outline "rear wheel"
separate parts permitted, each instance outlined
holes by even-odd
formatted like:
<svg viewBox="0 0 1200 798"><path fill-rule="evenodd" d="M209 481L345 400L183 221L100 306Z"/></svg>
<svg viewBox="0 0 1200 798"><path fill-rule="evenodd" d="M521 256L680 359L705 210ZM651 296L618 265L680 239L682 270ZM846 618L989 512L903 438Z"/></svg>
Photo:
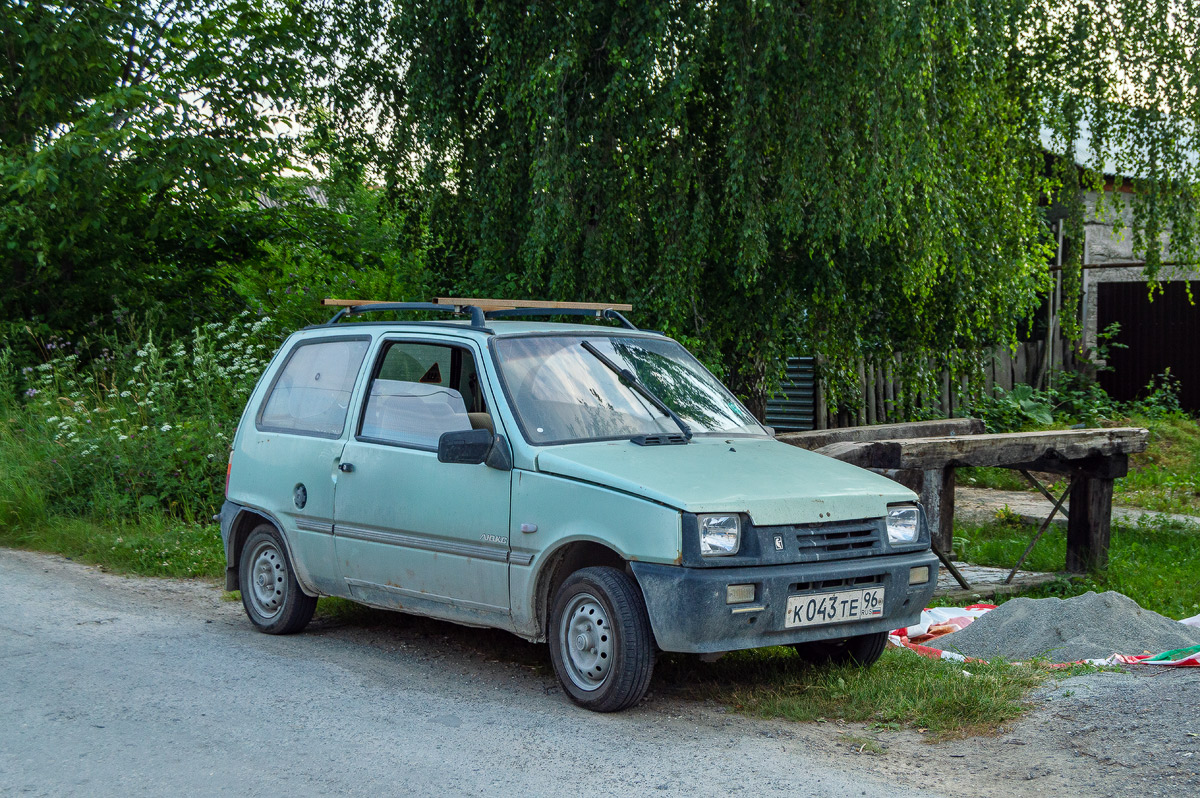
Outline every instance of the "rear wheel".
<svg viewBox="0 0 1200 798"><path fill-rule="evenodd" d="M841 639L795 644L793 647L802 658L815 664L855 664L861 667L869 667L879 659L886 645L887 639L887 631L856 636Z"/></svg>
<svg viewBox="0 0 1200 798"><path fill-rule="evenodd" d="M592 567L579 570L570 576L557 591L551 613L549 640L552 663L563 689L574 702L588 709L601 712L619 711L637 703L648 690L654 663L653 639L641 591L626 573L611 567Z"/></svg>
<svg viewBox="0 0 1200 798"><path fill-rule="evenodd" d="M272 525L264 523L255 528L250 534L243 548L239 566L239 584L243 605L249 618L259 630L269 634L289 634L302 630L311 619L315 610L317 599L302 593L278 531Z"/></svg>

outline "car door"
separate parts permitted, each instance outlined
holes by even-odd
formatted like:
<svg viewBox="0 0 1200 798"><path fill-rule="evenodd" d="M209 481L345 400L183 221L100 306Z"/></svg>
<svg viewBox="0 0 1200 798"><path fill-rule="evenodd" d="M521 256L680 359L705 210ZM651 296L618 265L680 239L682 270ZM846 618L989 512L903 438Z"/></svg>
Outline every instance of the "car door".
<svg viewBox="0 0 1200 798"><path fill-rule="evenodd" d="M395 335L384 338L378 346L354 432L343 451L335 503L335 543L339 566L351 597L368 603L470 622L495 623L496 616L508 616L508 538L511 473L486 466L439 463L436 449L442 432L490 427L492 401L477 370L480 354L469 339L431 339Z"/></svg>
<svg viewBox="0 0 1200 798"><path fill-rule="evenodd" d="M241 501L279 520L287 537L301 583L326 595L344 593L336 561L333 540L335 469L343 448L351 396L371 340L369 336L342 335L298 341L287 353L253 417L253 424L242 431L235 464Z"/></svg>

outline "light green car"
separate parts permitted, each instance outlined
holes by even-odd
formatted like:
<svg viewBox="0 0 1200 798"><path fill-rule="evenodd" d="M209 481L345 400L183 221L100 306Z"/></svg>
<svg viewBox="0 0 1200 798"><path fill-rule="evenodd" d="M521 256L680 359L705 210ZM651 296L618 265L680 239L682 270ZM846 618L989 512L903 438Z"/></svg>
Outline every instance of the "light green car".
<svg viewBox="0 0 1200 798"><path fill-rule="evenodd" d="M353 307L324 324L292 334L272 361L248 403L234 440L221 525L227 560L227 589L238 589L253 625L273 635L297 632L310 621L318 596L342 596L368 605L508 631L532 641L547 641L561 687L577 704L599 711L623 710L645 696L657 651L708 654L773 645L791 645L808 657L872 664L881 653L889 630L913 624L933 592L937 568L923 514L911 491L879 475L779 442L675 340L637 328L613 311L588 312L621 326L511 320L515 312L409 303ZM346 322L345 316L390 309L457 312L445 321Z"/></svg>

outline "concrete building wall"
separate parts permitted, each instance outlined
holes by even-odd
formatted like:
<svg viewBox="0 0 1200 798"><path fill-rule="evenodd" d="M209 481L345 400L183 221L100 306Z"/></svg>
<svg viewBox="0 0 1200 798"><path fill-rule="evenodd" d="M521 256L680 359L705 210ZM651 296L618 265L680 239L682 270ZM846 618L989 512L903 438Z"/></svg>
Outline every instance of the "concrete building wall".
<svg viewBox="0 0 1200 798"><path fill-rule="evenodd" d="M1097 285L1106 282L1146 282L1142 266L1111 266L1141 261L1144 253L1134 253L1130 233L1133 217L1127 201L1114 208L1110 194L1106 192L1103 207L1097 209L1100 194L1093 192L1086 196L1083 289L1081 301L1083 317L1082 348L1085 353L1091 352L1097 343L1098 326ZM1158 275L1159 281L1200 280L1200 269L1192 267L1163 266ZM1161 239L1165 261L1173 260L1168 248L1168 235L1164 234ZM1115 221L1119 214L1122 224L1120 233L1116 229Z"/></svg>

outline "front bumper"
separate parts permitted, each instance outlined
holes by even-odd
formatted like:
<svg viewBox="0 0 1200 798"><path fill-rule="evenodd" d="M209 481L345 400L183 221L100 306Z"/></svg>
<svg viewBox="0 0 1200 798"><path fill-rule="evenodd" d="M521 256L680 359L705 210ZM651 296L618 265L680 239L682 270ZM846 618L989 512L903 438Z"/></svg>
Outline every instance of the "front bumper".
<svg viewBox="0 0 1200 798"><path fill-rule="evenodd" d="M840 638L891 630L915 624L936 586L938 558L929 551L819 563L721 568L697 568L634 562L630 565L643 591L653 632L659 647L666 652L709 653ZM849 590L877 585L884 587L884 611L880 618L789 629L784 626L788 596ZM755 583L757 593L752 604L726 605L727 585ZM927 565L930 578L923 584L909 585L910 569Z"/></svg>

